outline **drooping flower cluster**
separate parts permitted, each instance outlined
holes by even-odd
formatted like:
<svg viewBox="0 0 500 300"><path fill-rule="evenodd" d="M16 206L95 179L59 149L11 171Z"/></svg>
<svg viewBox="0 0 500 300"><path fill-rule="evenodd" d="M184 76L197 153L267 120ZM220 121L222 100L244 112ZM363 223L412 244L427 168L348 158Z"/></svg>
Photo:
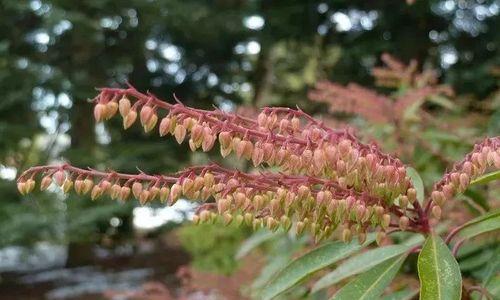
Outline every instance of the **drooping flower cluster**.
<svg viewBox="0 0 500 300"><path fill-rule="evenodd" d="M339 112L358 115L374 123L386 123L401 120L404 116L405 111L414 104L423 101L430 96L441 95L449 96L453 95L452 89L445 85L438 85L436 73L432 70L428 70L418 73L416 61L412 60L408 66L405 65L388 54L383 54L382 59L386 67L373 68L372 73L376 80L376 85L385 87L398 88L404 87L404 93L399 93L394 97L387 96L380 94L373 90L365 88L354 83L351 83L346 86L326 81L316 83L315 89L311 90L308 95L310 100L325 103L329 105L329 111L333 113Z"/></svg>
<svg viewBox="0 0 500 300"><path fill-rule="evenodd" d="M475 144L473 151L466 155L462 161L454 165L451 171L445 174L441 180L435 184L431 196L431 201L427 205L426 210L431 210L434 215L439 218L441 214L441 208L446 201L452 198L455 194L465 192L471 181L484 174L490 166L500 170L500 137L496 136L485 140L480 143Z"/></svg>
<svg viewBox="0 0 500 300"><path fill-rule="evenodd" d="M123 119L123 128L128 128L138 120L147 133L157 127L161 136L173 135L179 144L187 140L191 149L210 151L218 141L223 158L234 152L238 158L251 160L255 166L263 165L278 167L282 172L251 174L228 170L216 165L193 167L170 176L140 174L134 175L80 169L69 165L33 167L22 174L18 181L18 188L23 194L34 190L36 175L42 175L41 188L46 189L53 181L66 192L74 189L77 194L90 193L93 200L107 193L112 198L127 199L131 193L143 204L156 199L172 204L180 197L205 201L195 218L195 222L206 222L221 219L226 223L235 222L248 224L255 227L266 226L273 230L281 226L288 230L292 224L298 233L307 229L319 240L330 236L334 229L340 226L343 240L350 240L353 234L357 234L362 242L368 229L379 228L379 240L389 227L419 231L428 231L427 219L421 218L423 211L416 199L416 192L407 176L405 167L398 159L383 153L374 145L364 145L346 130L332 130L300 110L285 108L264 108L256 120L218 110L208 111L186 107L182 103L171 104L160 100L152 94L143 94L130 87L126 89L104 88L94 100L95 104L94 115L97 121L108 120L119 112Z"/></svg>

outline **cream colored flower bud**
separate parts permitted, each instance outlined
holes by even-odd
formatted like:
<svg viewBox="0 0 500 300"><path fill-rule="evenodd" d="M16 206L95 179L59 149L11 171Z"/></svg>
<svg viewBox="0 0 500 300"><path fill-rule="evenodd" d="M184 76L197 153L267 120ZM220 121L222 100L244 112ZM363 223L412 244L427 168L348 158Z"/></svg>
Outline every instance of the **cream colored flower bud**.
<svg viewBox="0 0 500 300"><path fill-rule="evenodd" d="M64 193L68 193L72 188L74 183L73 182L73 181L68 178L68 180L67 178L63 184L62 189Z"/></svg>
<svg viewBox="0 0 500 300"><path fill-rule="evenodd" d="M154 110L148 105L143 105L140 112L140 121L142 125L142 126L146 126L153 115L154 114Z"/></svg>
<svg viewBox="0 0 500 300"><path fill-rule="evenodd" d="M108 192L111 187L111 183L107 180L103 180L99 185L101 188L103 192L103 193Z"/></svg>
<svg viewBox="0 0 500 300"><path fill-rule="evenodd" d="M81 195L83 192L84 184L83 180L79 179L76 179L74 183L74 187L76 194Z"/></svg>
<svg viewBox="0 0 500 300"><path fill-rule="evenodd" d="M188 192L192 191L194 185L194 181L193 180L189 178L185 178L182 182L182 193L185 194L190 193Z"/></svg>
<svg viewBox="0 0 500 300"><path fill-rule="evenodd" d="M98 103L94 108L94 116L96 121L99 122L103 121L105 119L106 113L106 107L104 104Z"/></svg>
<svg viewBox="0 0 500 300"><path fill-rule="evenodd" d="M113 184L110 190L110 197L113 199L118 199L120 195L121 190L121 186L118 184Z"/></svg>
<svg viewBox="0 0 500 300"><path fill-rule="evenodd" d="M137 112L134 110L130 110L128 114L124 117L123 124L124 129L127 129L131 127L135 122L137 118Z"/></svg>
<svg viewBox="0 0 500 300"><path fill-rule="evenodd" d="M145 132L149 132L154 129L157 123L158 119L157 115L155 114L153 114L149 119L149 121L143 127L143 128Z"/></svg>
<svg viewBox="0 0 500 300"><path fill-rule="evenodd" d="M180 144L183 142L186 135L186 127L185 127L182 125L177 125L175 129L174 134L176 141Z"/></svg>
<svg viewBox="0 0 500 300"><path fill-rule="evenodd" d="M345 243L347 243L351 241L352 239L352 233L350 229L348 228L344 228L342 232L342 241Z"/></svg>
<svg viewBox="0 0 500 300"><path fill-rule="evenodd" d="M406 231L408 229L409 223L409 218L405 216L401 216L399 219L399 226L402 231Z"/></svg>
<svg viewBox="0 0 500 300"><path fill-rule="evenodd" d="M439 220L441 217L442 211L440 206L435 205L435 206L432 207L432 214L435 218Z"/></svg>
<svg viewBox="0 0 500 300"><path fill-rule="evenodd" d="M148 190L143 190L139 196L139 201L141 205L143 205L147 203L150 199L151 194L150 193Z"/></svg>
<svg viewBox="0 0 500 300"><path fill-rule="evenodd" d="M40 189L42 191L46 190L50 185L52 183L52 179L51 177L47 175L48 176L44 176L41 182Z"/></svg>
<svg viewBox="0 0 500 300"><path fill-rule="evenodd" d="M434 203L439 206L442 206L446 200L445 197L442 192L437 191L433 191L431 194L431 198Z"/></svg>
<svg viewBox="0 0 500 300"><path fill-rule="evenodd" d="M290 121L286 119L282 119L280 122L279 127L279 132L281 133L285 133L287 132L290 125Z"/></svg>
<svg viewBox="0 0 500 300"><path fill-rule="evenodd" d="M192 222L196 225L198 225L200 222L200 217L197 215L193 215Z"/></svg>
<svg viewBox="0 0 500 300"><path fill-rule="evenodd" d="M300 119L294 116L291 121L292 128L294 132L298 131L300 128Z"/></svg>
<svg viewBox="0 0 500 300"><path fill-rule="evenodd" d="M244 219L243 215L239 214L237 214L235 218L235 222L237 226L241 226L243 224L244 220Z"/></svg>
<svg viewBox="0 0 500 300"><path fill-rule="evenodd" d="M158 196L160 192L160 188L159 188L155 186L154 186L149 189L150 193L150 200L154 200Z"/></svg>
<svg viewBox="0 0 500 300"><path fill-rule="evenodd" d="M208 152L209 151L213 148L215 141L215 136L209 135L208 135L204 137L201 145L204 152Z"/></svg>
<svg viewBox="0 0 500 300"><path fill-rule="evenodd" d="M217 206L219 214L221 214L221 215L229 210L231 205L231 200L227 198L222 198L217 201Z"/></svg>
<svg viewBox="0 0 500 300"><path fill-rule="evenodd" d="M377 245L379 245L380 246L386 237L386 233L383 231L378 231L376 235L376 241Z"/></svg>
<svg viewBox="0 0 500 300"><path fill-rule="evenodd" d="M161 121L159 127L159 133L161 137L165 136L166 135L170 132L171 119L168 117L164 117Z"/></svg>
<svg viewBox="0 0 500 300"><path fill-rule="evenodd" d="M92 189L94 185L94 183L91 179L87 178L84 181L84 185L82 190L82 194L85 194L89 193Z"/></svg>
<svg viewBox="0 0 500 300"><path fill-rule="evenodd" d="M266 127L267 122L267 118L268 118L266 114L263 112L259 114L257 120L259 126L262 127Z"/></svg>
<svg viewBox="0 0 500 300"><path fill-rule="evenodd" d="M95 200L103 194L103 192L101 188L100 189L99 185L95 185L92 189L91 195L91 199L94 200Z"/></svg>
<svg viewBox="0 0 500 300"><path fill-rule="evenodd" d="M382 217L381 222L380 224L383 229L384 229L388 228L390 224L391 218L389 214L383 214Z"/></svg>
<svg viewBox="0 0 500 300"><path fill-rule="evenodd" d="M200 222L205 223L209 221L210 221L211 215L210 211L206 210L202 210L204 211L201 211L199 215L200 217Z"/></svg>
<svg viewBox="0 0 500 300"><path fill-rule="evenodd" d="M25 190L26 194L30 193L34 190L36 183L33 179L29 178L26 182Z"/></svg>
<svg viewBox="0 0 500 300"><path fill-rule="evenodd" d="M359 244L361 244L365 243L367 238L367 234L365 232L361 232L358 234L358 238Z"/></svg>
<svg viewBox="0 0 500 300"><path fill-rule="evenodd" d="M124 96L123 98L119 100L118 108L119 108L120 115L124 118L127 116L131 108L131 103L129 99Z"/></svg>
<svg viewBox="0 0 500 300"><path fill-rule="evenodd" d="M106 104L105 117L106 120L110 119L117 113L118 109L118 105L115 101L111 101Z"/></svg>
<svg viewBox="0 0 500 300"><path fill-rule="evenodd" d="M285 231L289 231L289 230L291 227L292 223L289 217L285 215L283 215L280 219L280 224Z"/></svg>
<svg viewBox="0 0 500 300"><path fill-rule="evenodd" d="M300 221L296 223L296 233L297 235L301 235L303 233L306 226L306 224L304 222Z"/></svg>
<svg viewBox="0 0 500 300"><path fill-rule="evenodd" d="M170 192L170 196L169 199L170 203L168 204L172 205L178 200L182 193L182 186L176 183L177 184L172 185Z"/></svg>
<svg viewBox="0 0 500 300"><path fill-rule="evenodd" d="M17 188L20 194L23 195L27 194L26 189L27 186L25 181L20 181L18 182L17 183Z"/></svg>
<svg viewBox="0 0 500 300"><path fill-rule="evenodd" d="M233 217L230 213L227 213L223 214L223 224L226 226L230 225L233 219Z"/></svg>
<svg viewBox="0 0 500 300"><path fill-rule="evenodd" d="M138 182L134 182L132 185L132 192L135 198L138 199L139 199L140 195L142 192L143 188L142 183Z"/></svg>
<svg viewBox="0 0 500 300"><path fill-rule="evenodd" d="M252 223L252 227L254 231L258 230L259 229L262 227L263 227L263 220L260 218L256 218L254 219L253 219Z"/></svg>
<svg viewBox="0 0 500 300"><path fill-rule="evenodd" d="M279 222L277 221L272 217L267 217L266 220L266 226L268 230L275 231L277 230L279 226Z"/></svg>
<svg viewBox="0 0 500 300"><path fill-rule="evenodd" d="M170 191L169 187L165 186L163 186L160 190L159 194L160 202L164 203L165 202L167 201L170 193Z"/></svg>
<svg viewBox="0 0 500 300"><path fill-rule="evenodd" d="M128 187L126 186L122 186L120 190L119 198L124 201L128 199L130 195L131 191L132 190Z"/></svg>

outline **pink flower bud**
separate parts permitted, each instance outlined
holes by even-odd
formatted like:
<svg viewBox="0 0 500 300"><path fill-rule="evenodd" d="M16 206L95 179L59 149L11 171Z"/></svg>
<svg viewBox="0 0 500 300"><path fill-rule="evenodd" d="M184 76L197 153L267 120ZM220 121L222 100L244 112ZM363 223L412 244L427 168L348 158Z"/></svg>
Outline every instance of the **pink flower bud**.
<svg viewBox="0 0 500 300"><path fill-rule="evenodd" d="M137 118L137 112L134 110L130 110L128 114L124 117L123 121L123 125L124 129L128 129L129 128L133 125Z"/></svg>
<svg viewBox="0 0 500 300"><path fill-rule="evenodd" d="M105 180L103 180L99 185L103 192L103 193L108 191L110 189L111 185L111 183L109 181Z"/></svg>
<svg viewBox="0 0 500 300"><path fill-rule="evenodd" d="M25 181L20 181L18 182L17 183L17 188L20 194L23 195L27 194L26 189L27 186Z"/></svg>
<svg viewBox="0 0 500 300"><path fill-rule="evenodd" d="M83 191L84 185L84 184L83 180L79 179L78 179L76 180L75 181L74 186L75 192L79 195L81 195Z"/></svg>
<svg viewBox="0 0 500 300"><path fill-rule="evenodd" d="M143 126L147 125L150 119L154 113L153 109L148 105L143 105L140 112L140 121L142 125Z"/></svg>
<svg viewBox="0 0 500 300"><path fill-rule="evenodd" d="M455 192L455 191L451 184L447 184L442 187L442 190L446 199L451 199L453 196Z"/></svg>
<svg viewBox="0 0 500 300"><path fill-rule="evenodd" d="M275 126L277 121L277 115L275 113L270 113L272 114L267 117L266 127L271 130L274 129Z"/></svg>
<svg viewBox="0 0 500 300"><path fill-rule="evenodd" d="M123 98L119 100L118 108L119 108L120 115L124 118L127 116L131 108L131 103L129 99L124 96Z"/></svg>
<svg viewBox="0 0 500 300"><path fill-rule="evenodd" d="M52 181L51 177L47 175L48 176L44 176L41 182L40 189L42 191L46 190L50 185L52 182Z"/></svg>
<svg viewBox="0 0 500 300"><path fill-rule="evenodd" d="M132 185L132 192L135 198L138 199L139 199L140 195L142 192L143 188L142 183L135 181Z"/></svg>
<svg viewBox="0 0 500 300"><path fill-rule="evenodd" d="M209 135L208 135L203 138L202 146L202 150L205 152L206 152L210 151L213 147L215 142L215 136Z"/></svg>
<svg viewBox="0 0 500 300"><path fill-rule="evenodd" d="M470 181L470 177L465 173L461 173L459 177L459 179L460 185L459 185L461 190L464 191L468 186Z"/></svg>
<svg viewBox="0 0 500 300"><path fill-rule="evenodd" d="M99 122L103 121L105 119L106 111L106 107L104 104L98 103L94 108L94 116L96 121Z"/></svg>
<svg viewBox="0 0 500 300"><path fill-rule="evenodd" d="M346 174L346 163L342 160L338 160L336 164L336 169L339 174L344 175Z"/></svg>
<svg viewBox="0 0 500 300"><path fill-rule="evenodd" d="M182 125L177 125L175 128L174 134L176 141L180 144L183 142L186 135L186 127L185 127Z"/></svg>
<svg viewBox="0 0 500 300"><path fill-rule="evenodd" d="M64 171L60 170L56 172L53 177L54 180L57 185L62 186L66 178L66 175Z"/></svg>
<svg viewBox="0 0 500 300"><path fill-rule="evenodd" d="M230 132L220 132L219 135L219 142L221 146L221 147L225 148L229 148L231 145L232 138Z"/></svg>
<svg viewBox="0 0 500 300"><path fill-rule="evenodd" d="M262 127L266 127L267 119L267 115L263 112L259 114L257 120L259 126Z"/></svg>
<svg viewBox="0 0 500 300"><path fill-rule="evenodd" d="M169 117L165 117L161 120L159 128L160 137L161 135L162 137L166 135L170 132L171 119Z"/></svg>
<svg viewBox="0 0 500 300"><path fill-rule="evenodd" d="M467 174L468 176L472 176L473 174L473 167L471 162L468 161L464 162L464 163L462 167L463 172Z"/></svg>
<svg viewBox="0 0 500 300"><path fill-rule="evenodd" d="M252 155L252 160L254 167L256 167L262 163L263 161L264 156L264 152L261 148L255 147L253 152Z"/></svg>
<svg viewBox="0 0 500 300"><path fill-rule="evenodd" d="M189 178L185 178L182 182L182 192L183 194L187 194L192 191L192 189L194 186L194 182L193 180Z"/></svg>
<svg viewBox="0 0 500 300"><path fill-rule="evenodd" d="M351 150L351 143L349 140L345 139L341 140L338 145L339 149L339 152L342 158L347 158Z"/></svg>
<svg viewBox="0 0 500 300"><path fill-rule="evenodd" d="M177 184L172 185L170 192L170 198L169 196L170 203L168 204L173 204L178 200L181 195L182 191L182 189L181 185Z"/></svg>
<svg viewBox="0 0 500 300"><path fill-rule="evenodd" d="M299 130L300 126L300 119L294 116L291 121L292 128L294 132L297 132Z"/></svg>
<svg viewBox="0 0 500 300"><path fill-rule="evenodd" d="M279 132L283 133L287 132L290 125L290 121L286 119L282 119L280 122L279 128Z"/></svg>
<svg viewBox="0 0 500 300"><path fill-rule="evenodd" d="M202 210L204 211L200 212L200 221L204 223L208 222L210 220L211 214L208 210Z"/></svg>
<svg viewBox="0 0 500 300"><path fill-rule="evenodd" d="M307 149L305 150L304 150L301 156L301 161L303 165L304 166L305 166L309 165L312 161L313 156L313 152L311 150Z"/></svg>
<svg viewBox="0 0 500 300"><path fill-rule="evenodd" d="M323 150L319 148L317 150L316 148L313 154L313 163L315 168L320 171L322 170L325 164L325 155Z"/></svg>

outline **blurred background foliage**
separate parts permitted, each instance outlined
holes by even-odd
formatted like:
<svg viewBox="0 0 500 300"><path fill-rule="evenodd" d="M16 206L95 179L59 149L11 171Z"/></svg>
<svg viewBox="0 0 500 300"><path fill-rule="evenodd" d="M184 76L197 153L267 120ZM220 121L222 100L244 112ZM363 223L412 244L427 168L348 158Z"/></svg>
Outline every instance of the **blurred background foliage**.
<svg viewBox="0 0 500 300"><path fill-rule="evenodd" d="M419 108L433 116L431 122L418 118L405 121L403 137L412 148L401 157L420 171L427 187L455 160L461 158L481 137L500 134L500 33L500 2L496 0L469 0L397 1L301 1L214 0L210 1L177 0L97 0L75 1L49 0L1 0L0 7L0 215L0 246L24 245L31 246L41 242L69 245L69 249L90 243L104 244L133 237L133 210L137 203L117 203L105 200L95 202L55 193L37 193L23 198L16 193L13 180L20 171L32 165L68 161L81 167L109 168L130 172L139 168L152 173L171 172L190 164L221 160L214 154L190 154L186 145L177 146L172 139L161 140L154 135L146 135L136 128L123 134L118 118L104 125L94 123L87 99L95 96L95 87L122 86L128 81L140 90L149 90L171 102L173 93L187 105L202 108L216 106L229 110L241 110L249 115L265 105L297 106L335 126L352 125L365 141L377 140L386 151L399 152L398 141L394 139L395 124L377 124L358 115L326 113L329 105L310 101L308 95L318 82L326 80L343 85L353 82L394 99L411 87L403 84L393 87L378 85L371 69L385 65L380 58L383 53L389 53L406 65L415 58L418 71L433 69L439 84L448 85L455 93L446 97L447 106L432 101L419 103ZM179 231L179 240L192 256L194 266L226 274L238 267L233 259L236 245L248 234L247 230L188 226ZM476 202L486 198L493 192L483 189L476 189ZM223 163L235 167L249 167L231 160ZM483 208L488 208L488 200L483 200Z"/></svg>

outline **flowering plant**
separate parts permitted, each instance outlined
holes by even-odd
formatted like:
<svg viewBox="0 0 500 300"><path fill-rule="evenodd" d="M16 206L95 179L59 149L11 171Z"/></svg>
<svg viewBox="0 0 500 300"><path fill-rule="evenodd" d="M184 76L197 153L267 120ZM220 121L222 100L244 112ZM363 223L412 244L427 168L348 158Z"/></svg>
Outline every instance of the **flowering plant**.
<svg viewBox="0 0 500 300"><path fill-rule="evenodd" d="M373 299L378 297L396 274L409 253L420 252L418 264L421 286L420 291L421 299L459 299L462 292L462 279L454 255L465 240L481 233L500 229L500 211L495 211L467 223L451 231L444 242L433 228L442 215L442 207L458 193L464 192L470 184L490 181L500 176L500 137L489 138L475 145L474 149L436 184L426 200L422 189L416 186L407 172L408 168L397 158L384 152L375 144L364 144L348 130L337 130L330 128L299 109L267 107L254 119L218 110L209 111L187 107L178 101L174 104L163 101L150 93L141 93L131 86L124 89L104 87L93 100L95 119L99 122L110 119L118 113L123 117L123 126L126 130L139 120L146 133L158 128L160 136L173 135L179 144L187 140L191 150L211 151L217 142L223 158L234 152L238 158L251 161L255 167L273 167L274 172L262 170L251 173L228 169L216 164L194 166L170 175L130 174L79 168L69 164L31 167L19 176L17 186L22 195L34 190L37 178L41 177L40 188L45 191L53 182L66 193L73 190L78 194L89 194L93 200L108 194L113 199L127 200L132 194L142 205L157 200L171 205L181 197L203 201L193 218L194 223L215 222L245 224L255 229L266 227L272 231L281 229L299 234L307 231L319 242L334 236L341 241L327 244L306 255L329 254L319 265L326 267L352 254L375 241L381 245L388 234L398 231L407 231L425 235L426 241L417 239L397 248L380 247L380 256L371 263L372 268L336 293L333 299ZM280 275L271 282L261 296L267 300L280 294L320 267L316 265L293 278ZM313 291L320 290L336 282L331 276L320 279ZM451 252L446 246L459 236Z"/></svg>

